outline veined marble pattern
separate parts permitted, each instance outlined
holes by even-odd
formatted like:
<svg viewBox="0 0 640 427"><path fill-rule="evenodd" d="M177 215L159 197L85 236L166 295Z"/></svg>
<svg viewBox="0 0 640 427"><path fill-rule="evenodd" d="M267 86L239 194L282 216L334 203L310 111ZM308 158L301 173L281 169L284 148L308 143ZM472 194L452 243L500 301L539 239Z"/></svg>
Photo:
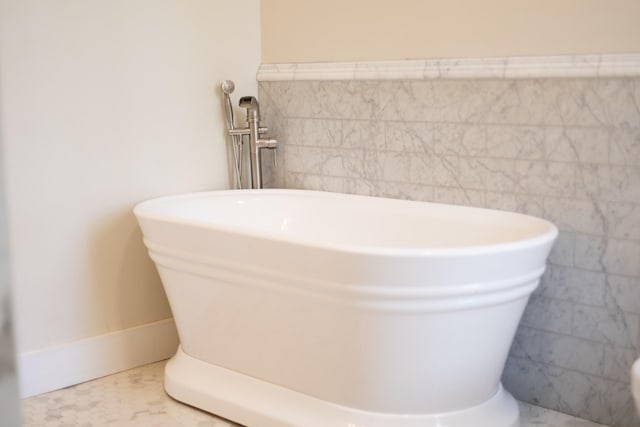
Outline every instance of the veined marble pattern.
<svg viewBox="0 0 640 427"><path fill-rule="evenodd" d="M259 83L264 122L279 139L279 168L267 171L265 182L274 187L302 188L477 206L515 211L547 218L557 224L561 231L540 286L529 301L505 369L504 384L518 399L616 427L639 426L629 388L629 371L632 362L640 353L640 78L543 79L276 81Z"/></svg>
<svg viewBox="0 0 640 427"><path fill-rule="evenodd" d="M240 425L177 402L166 395L163 389L163 371L165 362L159 362L57 391L26 399L22 403L24 427L55 427L72 426L95 427L100 426L149 427L231 427ZM521 410L521 427L602 427L602 425L523 403L519 405Z"/></svg>
<svg viewBox="0 0 640 427"><path fill-rule="evenodd" d="M164 361L130 370L56 391L22 400L23 427L80 427L115 426L131 427L135 426L164 427L229 427L238 425L227 420L222 419L171 399L164 391L163 385Z"/></svg>
<svg viewBox="0 0 640 427"><path fill-rule="evenodd" d="M608 55L584 55L533 57L513 57L442 59L324 63L280 64L261 64L257 74L258 81L323 80L408 80L465 78L466 79L491 78L590 77L619 77L640 75L640 54L610 54Z"/></svg>

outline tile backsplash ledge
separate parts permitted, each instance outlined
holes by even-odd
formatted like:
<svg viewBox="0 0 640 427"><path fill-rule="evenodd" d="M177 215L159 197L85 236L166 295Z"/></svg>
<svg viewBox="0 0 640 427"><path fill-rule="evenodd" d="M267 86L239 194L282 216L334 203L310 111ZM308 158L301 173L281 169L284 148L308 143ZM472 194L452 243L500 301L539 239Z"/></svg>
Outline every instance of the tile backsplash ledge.
<svg viewBox="0 0 640 427"><path fill-rule="evenodd" d="M408 80L439 79L524 78L558 78L627 77L640 76L640 53L624 54L548 56L524 57L507 57L386 61L282 64L261 64L257 74L257 80L262 82L271 81L314 80Z"/></svg>

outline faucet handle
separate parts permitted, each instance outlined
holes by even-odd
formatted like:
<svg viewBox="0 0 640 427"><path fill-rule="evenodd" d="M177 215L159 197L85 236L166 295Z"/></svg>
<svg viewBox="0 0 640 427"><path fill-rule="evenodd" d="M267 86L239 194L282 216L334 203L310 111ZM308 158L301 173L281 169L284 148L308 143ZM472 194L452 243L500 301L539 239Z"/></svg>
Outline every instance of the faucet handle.
<svg viewBox="0 0 640 427"><path fill-rule="evenodd" d="M258 142L258 147L261 149L269 149L269 151L272 151L273 155L273 164L274 168L277 167L277 145L278 147L277 139L273 138L263 138L265 139L260 139Z"/></svg>

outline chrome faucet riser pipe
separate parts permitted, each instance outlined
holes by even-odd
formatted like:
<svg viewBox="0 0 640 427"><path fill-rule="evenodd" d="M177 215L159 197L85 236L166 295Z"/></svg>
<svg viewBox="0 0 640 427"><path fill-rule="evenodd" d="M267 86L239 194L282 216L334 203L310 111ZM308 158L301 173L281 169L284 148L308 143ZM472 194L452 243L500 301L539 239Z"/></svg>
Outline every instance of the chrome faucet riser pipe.
<svg viewBox="0 0 640 427"><path fill-rule="evenodd" d="M250 135L250 151L251 173L251 180L252 188L257 189L262 188L262 181L260 152L260 148L258 142L259 130L259 123L257 118L254 116L248 120Z"/></svg>
<svg viewBox="0 0 640 427"><path fill-rule="evenodd" d="M260 113L259 104L256 98L251 96L245 96L240 99L239 104L240 107L246 109L246 118L247 126L243 128L230 129L228 134L241 138L246 135L249 137L249 156L251 171L250 188L257 189L262 188L261 148L275 149L277 145L277 141L273 138L262 137L262 135L267 132L267 127L260 127Z"/></svg>

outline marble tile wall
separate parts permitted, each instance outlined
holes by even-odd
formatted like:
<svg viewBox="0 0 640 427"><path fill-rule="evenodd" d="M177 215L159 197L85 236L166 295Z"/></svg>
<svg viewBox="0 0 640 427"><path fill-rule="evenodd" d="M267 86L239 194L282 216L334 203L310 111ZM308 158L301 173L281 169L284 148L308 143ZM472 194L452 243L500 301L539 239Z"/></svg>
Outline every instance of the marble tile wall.
<svg viewBox="0 0 640 427"><path fill-rule="evenodd" d="M571 78L563 79L292 81L260 82L260 95L264 122L279 139L279 167L266 170L267 186L314 189L478 206L516 211L544 217L557 224L561 232L540 287L530 299L504 372L504 385L520 400L616 427L640 426L633 408L628 375L631 362L639 356L640 314L640 78Z"/></svg>

